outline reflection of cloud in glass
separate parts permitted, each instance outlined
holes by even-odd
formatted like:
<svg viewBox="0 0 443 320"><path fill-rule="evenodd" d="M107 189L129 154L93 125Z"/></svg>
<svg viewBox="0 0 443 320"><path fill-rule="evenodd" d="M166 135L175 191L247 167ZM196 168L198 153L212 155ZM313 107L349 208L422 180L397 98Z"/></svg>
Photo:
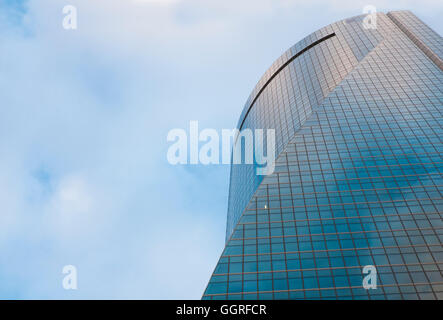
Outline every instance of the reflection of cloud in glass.
<svg viewBox="0 0 443 320"><path fill-rule="evenodd" d="M9 258L0 268L0 298L73 298L61 285L61 266L72 263L78 267L81 286L75 298L200 298L212 270L223 247L229 168L171 167L166 160L166 134L172 128L186 126L190 119L198 119L204 127L230 128L237 119L245 96L265 68L286 47L327 22L360 13L365 1L358 4L337 0L334 11L327 1L301 1L278 0L195 0L179 1L75 0L70 3L78 8L79 29L70 33L62 28L62 6L59 0L0 1L0 105L0 256ZM417 15L428 20L436 11L429 1L417 8ZM392 7L415 7L393 1ZM434 29L441 32L440 21L435 20Z"/></svg>

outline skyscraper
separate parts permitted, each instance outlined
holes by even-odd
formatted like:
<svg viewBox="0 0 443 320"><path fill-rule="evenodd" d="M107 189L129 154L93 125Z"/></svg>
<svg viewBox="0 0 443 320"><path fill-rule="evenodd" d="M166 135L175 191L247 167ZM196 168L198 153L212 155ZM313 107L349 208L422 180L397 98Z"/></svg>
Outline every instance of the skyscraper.
<svg viewBox="0 0 443 320"><path fill-rule="evenodd" d="M247 101L238 123L238 129L276 129L276 160L274 173L267 176L257 176L253 165L231 165L226 241L226 246L203 295L204 299L443 299L443 197L442 159L443 63L443 39L409 11L396 11L386 14L378 13L368 21L368 16L362 15L331 24L311 34L293 46L274 62L255 87ZM372 288L365 290L363 283L370 274ZM368 274L362 273L365 266L375 267Z"/></svg>

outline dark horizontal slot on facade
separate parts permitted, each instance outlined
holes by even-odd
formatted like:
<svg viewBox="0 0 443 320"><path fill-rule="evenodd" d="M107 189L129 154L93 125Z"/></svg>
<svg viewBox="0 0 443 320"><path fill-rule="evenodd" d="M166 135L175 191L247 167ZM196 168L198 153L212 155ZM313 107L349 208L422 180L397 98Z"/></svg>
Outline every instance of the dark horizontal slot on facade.
<svg viewBox="0 0 443 320"><path fill-rule="evenodd" d="M335 33L332 33L316 41L304 48L293 56L272 74L272 75L266 82L259 91L253 100L245 115L239 128L240 131L248 115L254 104L257 100L261 94L273 79L287 66L295 59L310 49L324 41L336 35Z"/></svg>

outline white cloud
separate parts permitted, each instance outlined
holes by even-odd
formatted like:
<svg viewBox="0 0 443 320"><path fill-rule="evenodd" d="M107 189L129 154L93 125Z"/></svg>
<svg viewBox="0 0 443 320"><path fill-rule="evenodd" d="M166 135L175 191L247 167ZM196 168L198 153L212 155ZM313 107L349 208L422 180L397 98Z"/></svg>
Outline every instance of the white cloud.
<svg viewBox="0 0 443 320"><path fill-rule="evenodd" d="M223 246L229 168L170 167L166 162L166 134L172 127L185 127L190 119L199 119L202 125L227 128L235 124L248 92L262 73L282 51L313 30L350 13L360 14L360 1L356 6L344 1L333 2L334 11L326 1L243 1L201 0L137 3L124 0L72 0L78 8L79 23L76 32L62 29L62 5L59 0L30 0L24 22L26 33L4 27L0 31L1 107L0 116L0 257L7 257L0 271L0 297L6 297L13 292L24 298L132 298L199 298ZM61 288L61 266L75 264L79 271L79 291L69 294ZM423 5L419 10L433 11Z"/></svg>
<svg viewBox="0 0 443 320"><path fill-rule="evenodd" d="M92 208L92 201L91 192L82 177L76 176L69 176L61 181L59 186L55 194L54 204L59 212L63 215L67 215L79 213L89 213Z"/></svg>

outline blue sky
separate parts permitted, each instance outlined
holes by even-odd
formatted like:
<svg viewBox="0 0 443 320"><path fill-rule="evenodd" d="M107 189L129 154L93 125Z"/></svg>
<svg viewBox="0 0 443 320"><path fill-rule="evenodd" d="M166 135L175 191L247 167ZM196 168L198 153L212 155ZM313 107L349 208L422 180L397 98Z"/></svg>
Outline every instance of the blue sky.
<svg viewBox="0 0 443 320"><path fill-rule="evenodd" d="M228 166L171 166L166 159L168 130L187 127L190 120L198 120L201 127L220 129L234 127L249 93L266 69L281 53L308 34L332 22L362 13L362 8L368 4L376 5L378 11L409 9L439 33L443 35L443 7L440 1L394 1L240 0L38 0L22 1L0 0L0 207L0 298L50 299L111 298L159 299L200 298L224 245L229 171ZM76 5L78 12L78 29L69 31L62 28L62 7L68 4ZM78 269L78 290L64 291L62 268L70 263Z"/></svg>

